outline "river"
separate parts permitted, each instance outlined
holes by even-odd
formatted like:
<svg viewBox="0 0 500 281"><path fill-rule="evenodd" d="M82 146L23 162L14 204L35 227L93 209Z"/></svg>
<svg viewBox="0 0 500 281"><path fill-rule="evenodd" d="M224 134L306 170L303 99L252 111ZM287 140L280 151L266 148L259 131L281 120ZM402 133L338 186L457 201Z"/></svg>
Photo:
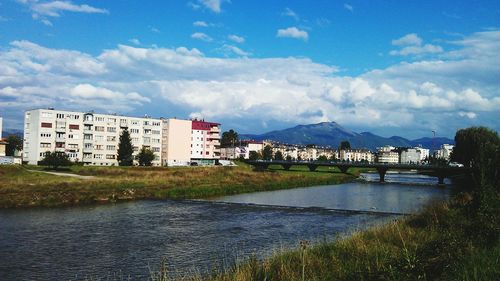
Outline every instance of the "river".
<svg viewBox="0 0 500 281"><path fill-rule="evenodd" d="M377 183L378 175L362 174L363 181L336 185L322 186L228 196L206 200L176 201L169 200L153 201L137 201L116 204L44 209L16 209L0 210L0 280L84 280L91 277L107 280L112 277L126 278L131 277L135 280L148 280L150 270L158 268L164 259L173 275L184 275L229 266L252 255L264 258L277 250L296 246L300 240L314 241L333 238L351 231L364 228L391 220L403 214L416 212L429 200L444 200L449 197L452 188L448 184L445 188L434 186L438 179L409 173L398 174L388 173L384 184Z"/></svg>

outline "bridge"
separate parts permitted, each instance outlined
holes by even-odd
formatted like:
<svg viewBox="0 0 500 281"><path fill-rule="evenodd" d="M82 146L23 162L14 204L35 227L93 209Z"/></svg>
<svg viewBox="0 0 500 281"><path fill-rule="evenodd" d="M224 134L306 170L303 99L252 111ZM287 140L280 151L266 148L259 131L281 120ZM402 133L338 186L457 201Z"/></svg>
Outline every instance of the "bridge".
<svg viewBox="0 0 500 281"><path fill-rule="evenodd" d="M283 167L283 169L288 171L293 166L307 166L310 171L315 171L319 167L334 167L339 169L343 173L347 173L349 168L367 168L376 169L379 175L379 181L384 182L386 173L389 169L394 170L414 170L434 176L438 177L438 184L444 184L444 179L452 176L469 173L469 169L464 167L441 166L435 165L402 164L370 163L342 162L303 161L277 161L252 160L245 162L250 165L259 170L264 170L268 169L270 165L279 165Z"/></svg>

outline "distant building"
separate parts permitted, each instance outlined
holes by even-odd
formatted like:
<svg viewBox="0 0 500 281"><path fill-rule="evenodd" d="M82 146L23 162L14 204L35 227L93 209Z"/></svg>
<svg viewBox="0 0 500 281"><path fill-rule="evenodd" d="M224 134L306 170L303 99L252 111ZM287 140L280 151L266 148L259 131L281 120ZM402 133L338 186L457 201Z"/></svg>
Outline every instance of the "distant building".
<svg viewBox="0 0 500 281"><path fill-rule="evenodd" d="M419 151L420 155L420 161L422 162L426 160L428 160L430 154L430 150L428 149L427 149L420 147L415 147L416 150Z"/></svg>
<svg viewBox="0 0 500 281"><path fill-rule="evenodd" d="M448 160L450 160L450 157L454 147L454 145L446 144L442 144L444 145L441 145L440 149L436 151L436 157Z"/></svg>
<svg viewBox="0 0 500 281"><path fill-rule="evenodd" d="M0 139L2 139L2 135L3 123L2 125L3 121L3 119L4 118L0 117Z"/></svg>
<svg viewBox="0 0 500 281"><path fill-rule="evenodd" d="M379 163L394 164L398 164L399 162L399 153L397 152L395 147L386 145L388 146L381 147L377 149L377 162Z"/></svg>
<svg viewBox="0 0 500 281"><path fill-rule="evenodd" d="M421 162L421 157L420 153L421 153L419 149L415 148L406 148L401 151L400 158L400 163L403 164L417 164Z"/></svg>
<svg viewBox="0 0 500 281"><path fill-rule="evenodd" d="M8 143L5 139L1 139L0 137L0 156L6 156L6 146Z"/></svg>
<svg viewBox="0 0 500 281"><path fill-rule="evenodd" d="M339 160L341 161L356 162L364 162L371 163L374 161L374 157L372 152L368 150L364 149L348 149L346 150L340 150L339 153Z"/></svg>

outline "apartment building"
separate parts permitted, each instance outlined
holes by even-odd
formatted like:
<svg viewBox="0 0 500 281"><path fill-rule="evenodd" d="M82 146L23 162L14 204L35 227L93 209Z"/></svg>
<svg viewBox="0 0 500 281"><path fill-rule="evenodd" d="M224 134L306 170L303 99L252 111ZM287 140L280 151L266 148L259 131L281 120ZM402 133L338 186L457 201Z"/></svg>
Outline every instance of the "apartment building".
<svg viewBox="0 0 500 281"><path fill-rule="evenodd" d="M339 160L343 161L356 162L363 162L372 163L374 160L374 156L372 152L368 150L364 149L344 149L339 151Z"/></svg>
<svg viewBox="0 0 500 281"><path fill-rule="evenodd" d="M442 159L450 160L450 157L454 147L454 145L448 144L445 144L441 145L440 149L435 152L437 158L444 158Z"/></svg>
<svg viewBox="0 0 500 281"><path fill-rule="evenodd" d="M191 134L191 162L195 162L199 165L210 165L217 164L220 158L221 154L220 144L221 134L220 124L212 122L207 122L203 120L198 120L196 119L191 121L192 125Z"/></svg>
<svg viewBox="0 0 500 281"><path fill-rule="evenodd" d="M185 166L190 165L191 160L192 122L191 120L169 119L164 119L162 122L162 165L167 166Z"/></svg>
<svg viewBox="0 0 500 281"><path fill-rule="evenodd" d="M406 148L401 151L400 158L400 163L403 164L417 164L421 162L421 159L420 150L416 148Z"/></svg>
<svg viewBox="0 0 500 281"><path fill-rule="evenodd" d="M3 126L2 128L3 124L2 126L3 120L1 116L0 118L0 139L2 139L2 134Z"/></svg>
<svg viewBox="0 0 500 281"><path fill-rule="evenodd" d="M397 164L399 163L399 153L397 152L395 147L386 145L388 146L381 147L377 149L377 161L378 163Z"/></svg>
<svg viewBox="0 0 500 281"><path fill-rule="evenodd" d="M36 164L45 157L45 153L54 151L65 152L73 162L82 162L87 165L113 166L119 164L116 158L119 142L119 137L122 131L126 128L130 133L135 156L143 146L153 151L156 157L152 164L156 166L161 165L161 159L162 123L160 119L154 119L147 116L143 118L114 115L66 111L50 109L36 109L25 112L24 129L24 146L23 159L30 164Z"/></svg>

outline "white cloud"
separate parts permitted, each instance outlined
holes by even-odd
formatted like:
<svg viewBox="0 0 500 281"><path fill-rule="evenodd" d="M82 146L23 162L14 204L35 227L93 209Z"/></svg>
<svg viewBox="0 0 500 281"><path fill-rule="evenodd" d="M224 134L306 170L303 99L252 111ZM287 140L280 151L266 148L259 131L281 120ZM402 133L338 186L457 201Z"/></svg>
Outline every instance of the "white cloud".
<svg viewBox="0 0 500 281"><path fill-rule="evenodd" d="M244 51L241 49L235 46L227 44L224 44L220 49L224 54L228 55L235 54L238 56L246 57L251 55L251 53Z"/></svg>
<svg viewBox="0 0 500 281"><path fill-rule="evenodd" d="M306 31L298 29L299 28L293 27L288 27L290 28L283 29L279 29L276 36L279 37L285 37L299 39L306 41L308 40L308 34Z"/></svg>
<svg viewBox="0 0 500 281"><path fill-rule="evenodd" d="M413 33L409 34L408 34L400 38L393 40L392 39L392 44L398 46L416 45L419 46L422 44L422 40L417 34Z"/></svg>
<svg viewBox="0 0 500 281"><path fill-rule="evenodd" d="M191 38L204 41L206 42L210 42L213 41L213 38L212 38L208 35L204 33L200 32L196 32L191 35Z"/></svg>
<svg viewBox="0 0 500 281"><path fill-rule="evenodd" d="M398 39L392 40L392 45L398 46L403 48L397 50L391 50L388 54L395 56L403 56L414 55L431 54L442 53L444 49L440 46L429 44L423 45L423 41L418 35L414 33L410 33Z"/></svg>
<svg viewBox="0 0 500 281"><path fill-rule="evenodd" d="M181 109L188 115L238 123L253 120L255 124L285 122L305 124L322 121L336 121L348 127L367 130L391 128L418 135L432 128L444 135L452 135L456 129L473 124L489 126L499 131L498 112L500 105L500 64L500 55L496 50L500 49L500 31L486 31L472 34L454 42L456 48L449 52L443 51L441 60L422 60L410 63L402 63L353 77L339 75L336 67L314 62L306 58L251 58L247 52L230 45L223 47L233 55L226 58L205 57L199 50L180 47L174 49L160 48L144 48L122 45L106 50L96 56L76 51L47 48L28 41L15 41L7 48L0 49L0 106L10 120L22 120L22 110L35 107L56 107L79 110L94 109L106 112L149 112L147 104L161 104L166 115L174 110Z"/></svg>
<svg viewBox="0 0 500 281"><path fill-rule="evenodd" d="M222 3L227 2L231 2L228 0L198 0L198 3L202 4L204 7L216 13L220 13L222 11L221 8Z"/></svg>
<svg viewBox="0 0 500 281"><path fill-rule="evenodd" d="M283 16L287 16L292 18L298 21L300 19L296 12L295 12L291 9L287 7L282 13Z"/></svg>
<svg viewBox="0 0 500 281"><path fill-rule="evenodd" d="M228 39L237 43L243 43L245 42L245 38L240 36L234 35L230 35L229 34Z"/></svg>
<svg viewBox="0 0 500 281"><path fill-rule="evenodd" d="M24 5L28 7L32 14L33 19L39 20L46 25L52 26L52 23L46 17L59 17L65 12L81 13L94 14L107 14L109 13L106 9L98 8L85 4L80 4L82 5L75 4L71 1L49 1L27 0L17 0L17 2Z"/></svg>
<svg viewBox="0 0 500 281"><path fill-rule="evenodd" d="M345 9L350 10L348 11L353 12L354 9L352 5L345 3L343 4L345 5L343 5Z"/></svg>
<svg viewBox="0 0 500 281"><path fill-rule="evenodd" d="M161 33L161 32L158 28L154 27L150 27L150 30L155 33Z"/></svg>
<svg viewBox="0 0 500 281"><path fill-rule="evenodd" d="M129 42L133 43L135 45L141 45L141 44L140 40L136 38L131 38L133 39L129 39Z"/></svg>
<svg viewBox="0 0 500 281"><path fill-rule="evenodd" d="M207 23L203 21L195 21L194 23L193 21L193 26L200 27L207 27L209 26L208 23Z"/></svg>

